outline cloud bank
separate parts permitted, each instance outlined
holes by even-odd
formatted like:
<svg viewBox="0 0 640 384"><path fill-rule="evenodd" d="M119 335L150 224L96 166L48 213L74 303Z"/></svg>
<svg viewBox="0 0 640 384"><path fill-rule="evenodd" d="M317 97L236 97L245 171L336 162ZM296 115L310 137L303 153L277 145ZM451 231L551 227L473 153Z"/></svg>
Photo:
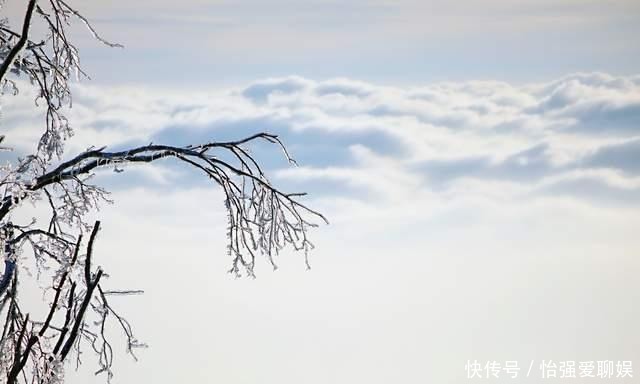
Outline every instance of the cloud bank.
<svg viewBox="0 0 640 384"><path fill-rule="evenodd" d="M515 203L540 198L569 198L589 204L638 204L640 185L640 76L622 77L601 73L577 73L546 83L517 85L495 81L477 81L461 83L441 83L410 87L384 86L343 78L318 81L294 76L261 80L243 87L198 93L126 88L95 88L89 85L78 85L70 119L77 133L69 142L69 154L93 145L120 148L152 142L187 144L202 141L236 138L260 131L271 131L281 136L302 166L289 169L278 154L260 146L252 150L273 172L277 182L291 188L309 190L319 200L348 203L353 206L382 203L393 210L425 203L423 213L432 207L462 201L482 199L493 204ZM31 113L31 96L27 90L19 97L3 96L2 130L18 153L28 151L40 124L40 117ZM187 186L198 182L197 174L180 174L171 163L161 163L144 172L134 167L131 171L142 184L168 187ZM129 182L114 185L125 189ZM107 178L117 184L116 176Z"/></svg>

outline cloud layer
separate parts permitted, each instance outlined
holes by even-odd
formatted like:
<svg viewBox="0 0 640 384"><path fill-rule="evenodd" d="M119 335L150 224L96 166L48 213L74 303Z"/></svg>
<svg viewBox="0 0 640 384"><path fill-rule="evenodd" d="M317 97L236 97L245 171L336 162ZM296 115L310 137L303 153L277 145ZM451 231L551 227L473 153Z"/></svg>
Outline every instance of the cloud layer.
<svg viewBox="0 0 640 384"><path fill-rule="evenodd" d="M123 88L97 89L87 85L78 86L70 118L77 131L68 148L73 153L92 145L118 147L153 142L187 143L240 137L258 131L279 133L303 166L286 170L275 154L262 147L254 149L282 180L308 183L320 193L342 193L361 198L374 196L392 200L406 195L438 197L489 193L506 197L551 194L620 202L636 202L640 183L640 77L618 77L601 73L570 75L549 83L520 85L491 81L459 83L441 83L416 87L381 86L347 79L316 81L295 76L258 81L245 87L207 93L192 94ZM4 96L3 131L20 152L28 151L41 118L30 113L30 94L19 97ZM150 182L167 183L172 170L161 167L149 173Z"/></svg>

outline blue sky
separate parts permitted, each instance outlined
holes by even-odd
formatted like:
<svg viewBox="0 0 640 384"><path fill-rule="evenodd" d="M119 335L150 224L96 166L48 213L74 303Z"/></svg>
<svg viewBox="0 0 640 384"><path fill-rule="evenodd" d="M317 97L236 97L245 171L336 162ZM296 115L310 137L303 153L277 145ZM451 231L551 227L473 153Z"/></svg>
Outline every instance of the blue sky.
<svg viewBox="0 0 640 384"><path fill-rule="evenodd" d="M395 84L411 84L447 80L495 79L521 82L549 80L572 72L601 71L624 75L633 74L640 64L640 48L633 40L640 32L637 21L640 8L637 2L628 0L598 1L517 1L495 0L473 1L355 0L346 2L332 1L185 1L178 3L166 1L117 1L80 3L106 37L124 44L128 48L121 53L99 47L87 38L82 45L86 63L97 82L136 83L199 87L236 84L266 77L296 75L314 78L346 77Z"/></svg>
<svg viewBox="0 0 640 384"><path fill-rule="evenodd" d="M257 280L230 278L224 248L224 212L220 192L197 174L168 161L148 167L127 166L122 174L106 168L95 179L112 189L114 202L95 214L104 221L97 252L114 288L146 289L146 296L127 298L121 305L151 347L136 365L121 357L114 382L335 383L468 383L463 365L469 360L518 360L524 370L533 359L535 379L540 361L631 360L640 367L639 299L640 137L640 46L633 38L640 34L640 6L634 1L298 1L145 1L77 2L106 38L125 44L124 50L103 48L77 30L84 62L94 80L75 85L74 107L67 113L77 134L66 143L69 156L92 145L119 148L151 142L183 144L240 137L263 130L279 133L301 166L289 167L270 146L252 147L278 185L288 190L310 192L307 202L327 215L331 223L312 232L316 244L307 273L301 256L286 252L276 260L281 269L272 273L267 262L257 265ZM33 113L33 94L25 83L18 97L2 96L1 130L17 153L28 153L42 127L41 117ZM87 369L68 374L72 382L102 382ZM40 211L37 206L24 214L25 220ZM8 11L17 13L16 2L7 1Z"/></svg>

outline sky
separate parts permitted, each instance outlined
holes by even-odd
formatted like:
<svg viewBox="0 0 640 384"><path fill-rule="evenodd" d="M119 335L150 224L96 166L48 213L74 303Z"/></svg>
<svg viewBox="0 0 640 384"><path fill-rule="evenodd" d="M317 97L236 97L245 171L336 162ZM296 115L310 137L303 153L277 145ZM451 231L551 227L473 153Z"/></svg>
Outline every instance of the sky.
<svg viewBox="0 0 640 384"><path fill-rule="evenodd" d="M228 86L248 83L259 78L295 75L317 79L344 77L392 85L454 80L498 79L518 82L545 81L571 73L596 70L622 75L633 75L640 64L640 48L634 39L640 32L637 20L640 4L632 0L523 0L519 1L497 0L442 1L436 0L351 0L347 1L317 0L298 1L286 0L185 0L96 1L76 0L73 4L91 19L104 38L125 44L126 50L116 51L97 44L78 27L77 40L83 54L83 62L95 83L123 83L194 88ZM7 0L5 14L20 15L22 1Z"/></svg>
<svg viewBox="0 0 640 384"><path fill-rule="evenodd" d="M76 3L105 38L124 44L124 49L106 49L77 29L83 63L93 79L74 85L74 104L67 114L76 132L66 145L69 156L94 145L120 149L151 142L181 145L243 137L262 130L279 134L300 166L291 168L276 149L263 145L252 148L277 185L286 190L310 192L306 202L326 215L331 222L310 232L315 245L307 272L302 255L287 251L277 258L277 272L265 261L256 266L257 278L233 278L225 248L225 215L221 191L194 171L167 160L150 166L127 166L122 174L105 168L95 179L112 191L113 202L94 214L104 222L94 257L108 271L111 288L145 289L145 295L122 298L117 304L151 348L141 351L135 364L117 347L115 383L210 383L390 383L544 382L539 365L544 361L631 361L640 376L640 305L640 241L636 230L640 221L640 46L633 38L640 33L640 5L632 1L295 1L118 1ZM33 91L24 83L18 96L2 95L0 128L16 154L32 151L43 117L33 112ZM467 362L519 361L519 379L468 379ZM92 374L91 357L79 371L67 370L69 383L105 382ZM6 0L6 14L19 14L18 2ZM40 211L37 205L22 213L26 220Z"/></svg>

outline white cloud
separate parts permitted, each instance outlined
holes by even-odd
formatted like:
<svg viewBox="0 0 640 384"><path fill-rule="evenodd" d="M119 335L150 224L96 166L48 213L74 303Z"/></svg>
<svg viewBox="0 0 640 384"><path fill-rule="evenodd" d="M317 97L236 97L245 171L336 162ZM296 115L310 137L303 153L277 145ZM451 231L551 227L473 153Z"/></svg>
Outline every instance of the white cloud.
<svg viewBox="0 0 640 384"><path fill-rule="evenodd" d="M475 81L463 83L438 83L426 86L404 87L382 86L343 78L317 81L294 76L261 80L244 87L210 92L191 93L123 87L97 89L89 85L78 85L70 118L77 133L69 142L69 152L77 152L92 145L117 147L163 141L183 143L213 139L236 137L263 130L275 130L304 159L303 168L284 170L275 175L289 181L331 180L390 200L411 195L452 198L452 190L469 196L501 183L509 183L524 191L540 191L540 185L567 179L586 179L610 189L637 189L638 167L632 166L640 156L635 145L640 138L640 83L637 77L618 77L602 73L571 75L549 83L517 85L494 81ZM32 145L39 118L31 113L33 93L23 84L23 94L17 97L3 96L3 127L9 144L24 152ZM163 167L156 167L148 173L150 180L166 185L175 174ZM509 189L501 189L501 197Z"/></svg>

